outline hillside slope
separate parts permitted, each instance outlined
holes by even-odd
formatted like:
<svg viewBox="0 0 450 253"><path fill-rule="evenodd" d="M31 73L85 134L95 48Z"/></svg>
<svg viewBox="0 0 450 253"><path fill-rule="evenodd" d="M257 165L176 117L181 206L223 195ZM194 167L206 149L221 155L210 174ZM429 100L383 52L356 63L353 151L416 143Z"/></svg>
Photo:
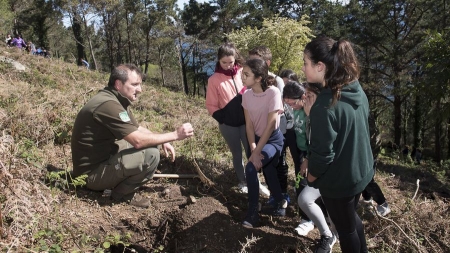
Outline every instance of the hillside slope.
<svg viewBox="0 0 450 253"><path fill-rule="evenodd" d="M244 229L240 223L246 212L246 196L236 192L236 177L231 166L231 157L217 129L216 122L208 116L202 98L194 98L146 83L143 93L133 109L139 121L153 131L170 131L183 122L191 122L195 129L195 138L173 144L178 154L174 164L162 157L159 172L166 174L193 174L197 165L212 182L214 186L205 186L198 178L184 179L156 178L140 190L152 199L152 206L147 209L139 209L120 203L114 203L101 192L93 192L69 183L65 171L71 171L70 133L75 115L86 101L107 83L108 74L90 71L59 60L27 55L0 46L0 55L17 61L27 67L26 71L16 71L10 63L0 62L0 223L0 249L5 252L312 252L315 241L319 236L317 229L304 238L294 234L294 227L299 223L295 203L291 203L285 218L262 217L262 226L255 229ZM449 183L438 180L426 160L421 166L402 163L392 154L386 154L381 160L376 178L388 198L392 211L386 219L377 216L368 208L361 208L360 213L363 219L371 252L450 252ZM294 177L291 169L290 181L292 186ZM332 252L341 252L337 244ZM416 179L420 179L420 188L416 187ZM295 195L291 185L290 194Z"/></svg>

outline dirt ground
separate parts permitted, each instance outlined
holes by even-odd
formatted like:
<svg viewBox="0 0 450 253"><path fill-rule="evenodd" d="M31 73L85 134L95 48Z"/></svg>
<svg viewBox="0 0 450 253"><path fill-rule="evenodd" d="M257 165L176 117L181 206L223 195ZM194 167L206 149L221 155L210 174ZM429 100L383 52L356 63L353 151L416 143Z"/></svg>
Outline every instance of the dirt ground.
<svg viewBox="0 0 450 253"><path fill-rule="evenodd" d="M230 170L224 172L221 177L215 179L215 185L207 188L198 178L190 179L178 179L156 178L140 189L139 193L151 199L153 205L146 209L138 208L122 203L114 203L102 192L95 192L82 188L75 191L60 192L59 203L68 218L65 223L70 224L74 227L74 231L106 235L131 233L128 247L112 247L110 252L313 252L316 241L320 238L317 229L313 230L307 237L298 236L294 231L294 227L298 224L299 220L296 203L292 202L289 204L286 217L273 217L261 214L260 226L252 229L244 228L241 224L247 209L247 196L237 191L234 172ZM158 173L171 174L171 173L186 174L196 173L191 169L182 169L163 158ZM369 219L375 219L374 215L363 210L362 215ZM294 189L290 186L291 199L294 199ZM340 252L338 242L333 252ZM260 196L260 201L265 202L268 198ZM184 168L190 168L186 160ZM183 158L179 158L178 162L183 164Z"/></svg>
<svg viewBox="0 0 450 253"><path fill-rule="evenodd" d="M133 234L130 247L139 252L154 252L159 249L163 252L309 252L298 248L312 248L315 239L319 237L317 233L311 233L311 238L301 238L294 234L294 227L299 222L294 203L289 206L286 217L273 217L261 215L260 227L253 229L249 229L242 227L241 223L246 213L247 199L245 194L239 193L233 184L217 182L215 186L206 189L198 178L192 179L175 179L155 178L138 192L152 200L152 206L147 209L133 207L123 203L114 203L101 192L93 192L86 189L79 189L76 194L76 202L70 194L63 200L67 210L77 210L72 214L80 220L85 219L82 223L85 231L95 231L99 229L111 234L118 230L125 234L130 230ZM171 173L166 168L160 172ZM261 197L262 202L268 199ZM235 175L223 175L229 177ZM121 248L116 252L122 252Z"/></svg>

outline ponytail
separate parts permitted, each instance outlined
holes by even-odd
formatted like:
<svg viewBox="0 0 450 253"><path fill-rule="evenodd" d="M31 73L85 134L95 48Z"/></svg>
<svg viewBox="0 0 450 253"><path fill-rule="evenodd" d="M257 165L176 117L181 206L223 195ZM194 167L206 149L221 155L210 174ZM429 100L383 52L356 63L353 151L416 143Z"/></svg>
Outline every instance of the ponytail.
<svg viewBox="0 0 450 253"><path fill-rule="evenodd" d="M335 105L339 99L342 87L359 78L359 66L357 58L350 42L342 39L337 41L334 40L325 36L320 36L307 44L305 48L305 52L314 64L320 62L324 63L326 67L325 80L325 86L331 89L333 98L332 99L331 106Z"/></svg>

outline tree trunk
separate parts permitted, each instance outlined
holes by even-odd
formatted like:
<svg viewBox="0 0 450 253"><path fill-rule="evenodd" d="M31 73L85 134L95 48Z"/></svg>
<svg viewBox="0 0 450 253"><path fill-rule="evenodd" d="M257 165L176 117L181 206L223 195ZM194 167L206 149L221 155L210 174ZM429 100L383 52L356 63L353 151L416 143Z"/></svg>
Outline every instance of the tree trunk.
<svg viewBox="0 0 450 253"><path fill-rule="evenodd" d="M90 54L93 62L94 64L94 69L97 70L98 70L96 59L94 53L94 49L93 51L91 36L89 34L88 26L86 18L86 15L83 13L84 26L85 30L85 35L88 40Z"/></svg>
<svg viewBox="0 0 450 253"><path fill-rule="evenodd" d="M404 145L408 145L408 133L407 135L408 127L408 100L404 100L406 101L403 101L403 106L404 110L402 116L403 121L402 128L402 135L403 143Z"/></svg>
<svg viewBox="0 0 450 253"><path fill-rule="evenodd" d="M133 62L131 58L132 57L131 52L131 48L132 48L130 32L131 31L130 24L128 16L129 16L128 10L126 10L126 24L127 30L126 28L127 33L127 37L128 51L127 62Z"/></svg>
<svg viewBox="0 0 450 253"><path fill-rule="evenodd" d="M94 64L94 69L97 70L98 70L97 62L95 57L93 48L92 43L90 36L88 36L89 50L90 48L91 57Z"/></svg>
<svg viewBox="0 0 450 253"><path fill-rule="evenodd" d="M176 45L177 54L178 58L179 72L179 76L181 83L181 87L184 87L184 80L183 71L182 54L182 45L180 37L178 37L178 42L177 40L178 45Z"/></svg>
<svg viewBox="0 0 450 253"><path fill-rule="evenodd" d="M102 12L102 17L105 28L104 31L105 32L106 46L109 62L109 66L110 70L112 70L114 66L114 60L113 47L113 43L112 34L111 34L113 30L111 28L110 30L111 24L111 22L109 14L106 12Z"/></svg>
<svg viewBox="0 0 450 253"><path fill-rule="evenodd" d="M162 52L163 50L159 44L158 46L158 57L159 61L160 73L162 81L162 86L166 86L165 79L163 63L164 63L164 53Z"/></svg>
<svg viewBox="0 0 450 253"><path fill-rule="evenodd" d="M450 157L450 126L449 128L450 124L450 117L447 121L447 154L446 159L449 159Z"/></svg>
<svg viewBox="0 0 450 253"><path fill-rule="evenodd" d="M83 41L82 33L81 28L81 20L79 14L75 12L73 12L72 21L72 28L76 42L77 52L77 64L78 66L82 66L82 64L81 59L85 57Z"/></svg>
<svg viewBox="0 0 450 253"><path fill-rule="evenodd" d="M117 51L115 53L117 56L116 64L120 64L123 63L123 59L122 48L122 35L120 30L119 29L119 20L117 20L116 28L117 30Z"/></svg>
<svg viewBox="0 0 450 253"><path fill-rule="evenodd" d="M144 74L147 74L148 72L149 59L150 51L150 39L151 39L150 35L151 27L149 27L148 30L144 31L146 32L146 37L145 54L145 61Z"/></svg>
<svg viewBox="0 0 450 253"><path fill-rule="evenodd" d="M400 147L401 146L400 142L401 138L401 124L402 120L401 107L402 103L401 98L399 95L395 95L394 98L394 143L398 146Z"/></svg>
<svg viewBox="0 0 450 253"><path fill-rule="evenodd" d="M435 161L439 166L441 163L441 158L442 160L441 154L442 150L441 149L441 127L442 119L440 114L438 113L437 113L435 121ZM435 112L440 112L441 110L440 100L438 100L436 106Z"/></svg>
<svg viewBox="0 0 450 253"><path fill-rule="evenodd" d="M187 79L187 74L186 63L184 63L184 60L183 60L182 67L183 81L185 94L188 95L189 93L189 89ZM181 58L183 59L185 58Z"/></svg>
<svg viewBox="0 0 450 253"><path fill-rule="evenodd" d="M197 55L197 43L196 41L193 48L192 61L192 67L194 79L193 86L193 94L191 95L195 96L196 91L197 87L196 68L196 63L195 59Z"/></svg>

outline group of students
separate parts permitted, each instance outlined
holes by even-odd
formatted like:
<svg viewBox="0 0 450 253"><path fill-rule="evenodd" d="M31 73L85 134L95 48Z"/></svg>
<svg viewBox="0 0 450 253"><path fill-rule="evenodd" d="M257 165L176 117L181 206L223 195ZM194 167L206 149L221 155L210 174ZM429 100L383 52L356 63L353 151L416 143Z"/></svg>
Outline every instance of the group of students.
<svg viewBox="0 0 450 253"><path fill-rule="evenodd" d="M24 50L33 55L36 55L46 57L50 57L50 53L44 48L39 47L37 48L30 40L27 44L20 34L17 34L13 39L10 34L8 34L5 40L7 47L16 47L21 50Z"/></svg>
<svg viewBox="0 0 450 253"><path fill-rule="evenodd" d="M420 148L416 148L414 145L410 154L409 153L409 146L407 145L406 144L404 148L402 151L402 156L404 161L409 161L409 157L408 156L410 155L412 161L417 162L415 163L420 164L422 159L422 151Z"/></svg>
<svg viewBox="0 0 450 253"><path fill-rule="evenodd" d="M342 252L368 252L362 222L356 211L361 194L366 202L371 202L372 196L378 205L377 210L382 215L386 215L390 210L379 187L374 180L374 157L370 143L369 111L368 100L359 82L359 68L355 53L349 41L343 40L336 41L326 36L319 36L307 44L304 50L304 65L302 69L306 77L306 83L300 84L295 73L290 70L282 71L279 77L268 71L272 57L268 47L262 46L249 50L247 59L243 60L239 52L232 43L225 43L218 49L218 60L214 74L209 78L206 99L207 111L219 122L219 129L232 153L233 165L239 181L238 187L241 192L248 194L248 207L247 214L242 222L243 226L252 228L258 225L260 212L275 216L284 216L290 199L287 190L288 167L286 163L286 150L288 146L295 165L297 202L300 208L301 221L295 230L299 235L306 236L316 225L320 231L321 237L315 252L330 252L338 237ZM259 193L266 193L270 199L262 207L259 203ZM258 172L263 174L268 190L259 182ZM248 159L245 167L242 155L242 146ZM326 217L329 217L331 228L327 222Z"/></svg>

